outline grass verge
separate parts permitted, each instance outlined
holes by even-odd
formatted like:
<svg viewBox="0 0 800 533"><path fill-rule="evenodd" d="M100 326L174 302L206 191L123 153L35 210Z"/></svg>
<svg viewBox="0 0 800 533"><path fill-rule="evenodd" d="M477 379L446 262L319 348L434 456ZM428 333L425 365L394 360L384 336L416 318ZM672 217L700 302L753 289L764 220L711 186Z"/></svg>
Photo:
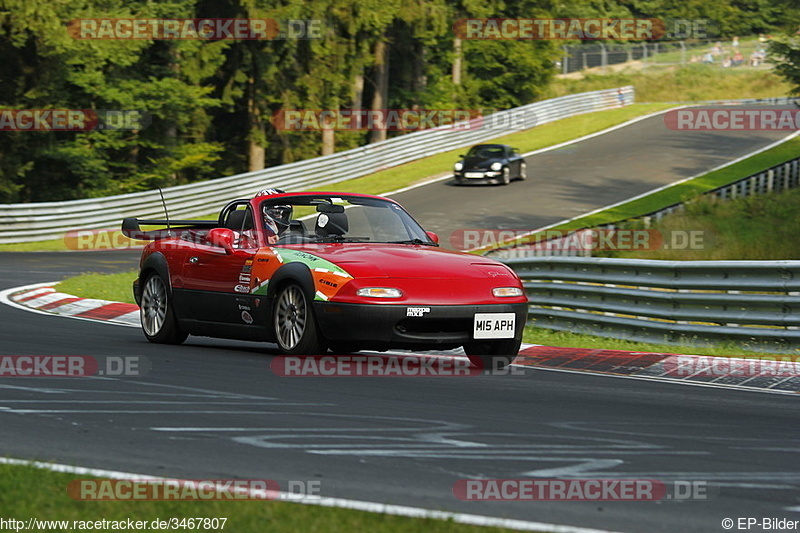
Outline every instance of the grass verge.
<svg viewBox="0 0 800 533"><path fill-rule="evenodd" d="M775 147L728 166L673 185L638 198L629 200L614 206L586 214L569 221L554 225L551 230L571 230L594 227L624 221L645 215L674 204L684 202L697 197L704 193L795 158L800 151L800 137L795 137ZM511 242L472 250L471 253L483 253L494 248L507 247ZM531 242L529 238L521 237L512 242L524 243Z"/></svg>
<svg viewBox="0 0 800 533"><path fill-rule="evenodd" d="M652 224L649 229L660 232L664 239L665 246L653 250L598 252L597 256L647 259L656 260L800 260L800 220L796 215L800 210L800 189L723 201L707 197L699 198L687 203L684 212L671 214ZM674 246L675 236L691 235L700 237L693 246ZM644 229L642 221L625 225L632 229Z"/></svg>
<svg viewBox="0 0 800 533"><path fill-rule="evenodd" d="M580 334L556 331L528 326L525 331L524 342L554 346L617 350L677 353L700 355L734 356L756 356L763 357L770 354L762 351L749 351L734 343L705 347L686 345L653 344ZM131 282L136 276L136 271L114 274L102 274L90 273L67 279L56 286L58 291L82 297L134 303L130 287Z"/></svg>
<svg viewBox="0 0 800 533"><path fill-rule="evenodd" d="M719 344L710 346L699 346L688 344L659 344L634 341L539 328L532 326L527 326L522 341L534 344L539 344L547 346L585 348L600 350L619 350L640 352L666 353L728 357L757 358L772 357L779 359L787 357L788 353L772 353L764 351L749 350L736 343Z"/></svg>
<svg viewBox="0 0 800 533"><path fill-rule="evenodd" d="M447 520L412 518L352 510L274 501L76 501L67 496L67 486L70 481L89 477L52 472L27 466L2 466L0 470L0 490L3 495L0 511L4 519L27 520L32 517L41 520L69 520L68 528L40 527L36 531L76 531L73 521L126 521L130 518L135 521L167 520L171 518L227 518L223 531L246 532L269 531L273 532L344 533L355 531L368 531L378 533L390 533L412 531L439 533L472 532L478 533L511 532L507 529L466 525ZM96 528L104 531L112 528Z"/></svg>
<svg viewBox="0 0 800 533"><path fill-rule="evenodd" d="M630 85L634 85L637 102L696 102L737 98L769 98L788 95L792 87L789 83L770 69L754 69L750 67L721 68L717 66L696 64L681 66L649 66L644 70L628 69L604 74L594 73L585 75L579 79L556 79L550 86L547 98Z"/></svg>
<svg viewBox="0 0 800 533"><path fill-rule="evenodd" d="M87 273L68 278L58 284L56 288L60 292L81 297L128 303L135 303L132 292L132 283L138 274L138 269L125 272L109 274L105 273Z"/></svg>
<svg viewBox="0 0 800 533"><path fill-rule="evenodd" d="M509 144L520 149L523 153L551 146L609 128L637 117L673 107L675 104L634 104L627 107L575 116L539 126L529 130L500 137L489 142ZM340 192L354 192L378 195L449 174L459 154L464 153L465 148L461 148L432 156L365 176L309 190L321 191L332 190ZM63 239L29 243L9 244L0 244L0 252L65 251L69 249ZM116 236L112 235L110 239L113 243ZM214 218L211 215L199 218Z"/></svg>

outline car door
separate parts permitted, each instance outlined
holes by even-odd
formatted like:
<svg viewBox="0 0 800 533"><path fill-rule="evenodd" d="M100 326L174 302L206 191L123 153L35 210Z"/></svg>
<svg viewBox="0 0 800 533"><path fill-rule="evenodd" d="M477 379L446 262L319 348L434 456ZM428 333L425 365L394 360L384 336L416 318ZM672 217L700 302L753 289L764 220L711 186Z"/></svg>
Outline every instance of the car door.
<svg viewBox="0 0 800 533"><path fill-rule="evenodd" d="M242 204L230 212L225 226L234 231L235 237L233 249L229 254L225 249L206 242L200 243L185 256L183 266L183 299L185 315L197 321L210 323L240 325L251 325L253 321L250 311L251 269L258 246L254 232L252 210L248 204ZM242 221L238 227L231 222L235 218ZM239 212L238 216L232 214Z"/></svg>

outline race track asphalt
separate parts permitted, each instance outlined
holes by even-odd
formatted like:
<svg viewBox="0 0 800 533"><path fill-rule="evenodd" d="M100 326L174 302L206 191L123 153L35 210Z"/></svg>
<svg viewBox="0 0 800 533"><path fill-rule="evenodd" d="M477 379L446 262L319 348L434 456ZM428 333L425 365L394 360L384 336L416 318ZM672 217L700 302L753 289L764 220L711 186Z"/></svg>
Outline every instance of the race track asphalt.
<svg viewBox="0 0 800 533"><path fill-rule="evenodd" d="M531 231L615 203L682 179L697 175L770 144L786 136L789 132L761 131L679 131L666 128L663 115L656 115L611 132L554 150L528 156L526 160L529 178L524 181L513 181L509 186L487 185L457 186L452 178L396 194L391 196L407 208L425 228L438 233L442 244L448 247L453 231L468 229L505 229Z"/></svg>
<svg viewBox="0 0 800 533"><path fill-rule="evenodd" d="M798 518L800 479L800 407L797 397L521 368L518 375L435 378L284 378L269 369L276 352L270 345L192 337L180 347L149 344L137 329L35 314L0 305L0 355L73 355L138 357L152 368L141 377L35 378L0 378L0 454L169 477L274 479L282 486L290 480L318 480L325 496L622 531L719 531L722 518L753 517ZM396 196L422 222L440 233L468 227L535 228L699 172L773 141L776 136L761 134L690 135L659 128L657 117L577 145L529 158L530 180L505 187L461 188L440 182ZM462 478L652 479L665 482L694 481L708 488L709 498L694 501L572 502L464 502L453 496L453 483ZM135 268L138 252L121 252L0 254L0 289L57 279L83 271L117 271Z"/></svg>

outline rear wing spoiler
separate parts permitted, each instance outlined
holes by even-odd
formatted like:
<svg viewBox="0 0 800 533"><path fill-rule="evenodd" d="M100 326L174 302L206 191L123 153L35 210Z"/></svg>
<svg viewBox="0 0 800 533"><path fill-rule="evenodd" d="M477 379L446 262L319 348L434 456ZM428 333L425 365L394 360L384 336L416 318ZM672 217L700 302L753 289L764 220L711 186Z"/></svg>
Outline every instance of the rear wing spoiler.
<svg viewBox="0 0 800 533"><path fill-rule="evenodd" d="M155 240L172 237L176 236L176 231L195 230L209 230L218 227L218 221L214 220L166 220L140 219L132 218L124 218L122 222L121 230L124 235L132 239L143 240ZM153 225L160 226L168 226L170 229L161 229L146 231L141 230L141 225L149 226Z"/></svg>

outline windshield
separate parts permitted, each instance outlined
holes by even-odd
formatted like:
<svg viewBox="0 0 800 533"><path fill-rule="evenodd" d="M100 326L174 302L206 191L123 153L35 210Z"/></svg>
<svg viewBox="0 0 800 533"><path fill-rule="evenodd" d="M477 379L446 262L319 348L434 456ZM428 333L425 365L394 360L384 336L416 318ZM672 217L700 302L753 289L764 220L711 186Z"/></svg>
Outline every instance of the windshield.
<svg viewBox="0 0 800 533"><path fill-rule="evenodd" d="M408 213L395 203L387 200L343 195L300 195L276 199L264 199L258 208L262 215L262 226L269 240L276 244L295 244L341 242L391 243L435 245L422 228ZM280 207L282 213L289 217L285 225L275 224L274 217L275 207Z"/></svg>
<svg viewBox="0 0 800 533"><path fill-rule="evenodd" d="M467 154L467 157L490 158L504 157L504 149L502 146L490 145L479 145L471 148Z"/></svg>

